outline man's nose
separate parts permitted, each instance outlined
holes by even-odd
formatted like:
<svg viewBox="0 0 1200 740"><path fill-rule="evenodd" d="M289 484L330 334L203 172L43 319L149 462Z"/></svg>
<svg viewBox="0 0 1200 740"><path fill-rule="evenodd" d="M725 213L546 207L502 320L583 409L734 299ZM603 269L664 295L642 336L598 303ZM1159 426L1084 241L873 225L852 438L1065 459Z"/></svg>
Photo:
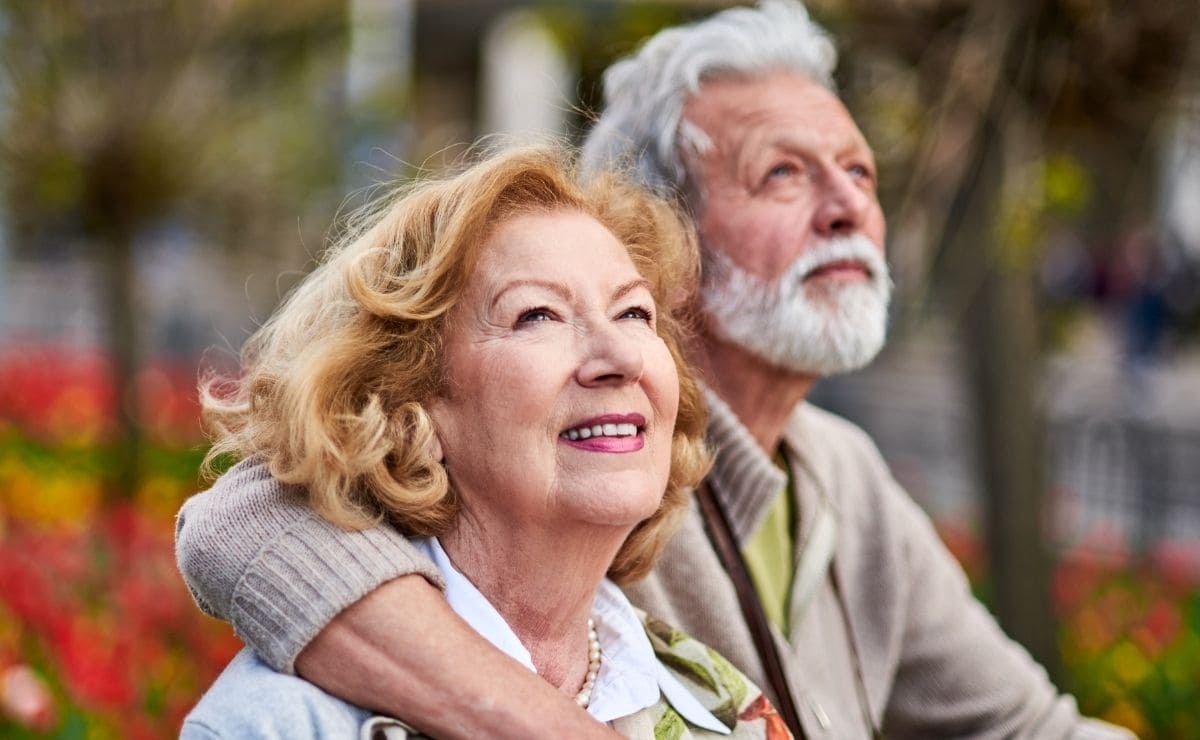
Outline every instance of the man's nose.
<svg viewBox="0 0 1200 740"><path fill-rule="evenodd" d="M863 189L853 175L838 166L827 171L822 179L820 201L814 215L814 229L824 237L831 237L852 234L862 229L872 205L874 196Z"/></svg>
<svg viewBox="0 0 1200 740"><path fill-rule="evenodd" d="M634 383L641 379L644 363L640 347L634 338L616 322L605 320L585 328L585 335L581 339L583 351L581 363L577 372L578 383L588 387Z"/></svg>

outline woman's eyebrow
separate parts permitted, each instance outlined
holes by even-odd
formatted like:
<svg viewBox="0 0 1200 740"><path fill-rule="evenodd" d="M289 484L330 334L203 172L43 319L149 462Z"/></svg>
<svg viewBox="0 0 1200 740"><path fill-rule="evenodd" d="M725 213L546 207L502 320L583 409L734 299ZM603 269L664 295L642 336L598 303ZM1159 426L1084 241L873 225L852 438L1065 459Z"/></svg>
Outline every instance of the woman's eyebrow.
<svg viewBox="0 0 1200 740"><path fill-rule="evenodd" d="M534 278L524 278L508 282L496 292L490 302L492 309L510 291L524 287L533 287L543 289L555 294L565 301L570 302L573 297L573 293L567 286L556 282ZM621 284L612 292L612 300L618 300L639 288L643 288L652 293L649 281L639 277Z"/></svg>
<svg viewBox="0 0 1200 740"><path fill-rule="evenodd" d="M491 308L495 307L505 294L515 289L526 287L534 287L543 289L556 294L565 301L570 301L573 293L563 284L551 281L533 278L523 278L507 282L495 293L489 304Z"/></svg>
<svg viewBox="0 0 1200 740"><path fill-rule="evenodd" d="M636 278L620 285L614 291L612 295L612 300L618 300L630 293L639 288L643 288L652 294L651 286L649 282L643 278Z"/></svg>

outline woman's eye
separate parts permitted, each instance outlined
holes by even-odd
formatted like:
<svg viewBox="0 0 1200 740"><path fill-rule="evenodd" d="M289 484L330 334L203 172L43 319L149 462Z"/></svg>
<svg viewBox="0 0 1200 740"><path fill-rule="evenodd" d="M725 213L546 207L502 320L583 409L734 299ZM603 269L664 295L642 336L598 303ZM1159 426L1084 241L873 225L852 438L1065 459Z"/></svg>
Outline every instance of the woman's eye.
<svg viewBox="0 0 1200 740"><path fill-rule="evenodd" d="M632 307L623 311L618 318L623 319L637 319L648 323L652 322L653 314L651 310L641 307Z"/></svg>
<svg viewBox="0 0 1200 740"><path fill-rule="evenodd" d="M526 310L519 315L517 322L519 324L548 321L552 321L554 317L550 309L543 307Z"/></svg>

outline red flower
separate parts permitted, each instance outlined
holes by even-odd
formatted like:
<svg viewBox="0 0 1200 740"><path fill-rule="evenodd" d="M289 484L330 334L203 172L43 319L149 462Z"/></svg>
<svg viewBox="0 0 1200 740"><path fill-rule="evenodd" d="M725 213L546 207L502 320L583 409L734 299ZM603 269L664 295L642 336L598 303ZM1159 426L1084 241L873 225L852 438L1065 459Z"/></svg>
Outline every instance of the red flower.
<svg viewBox="0 0 1200 740"><path fill-rule="evenodd" d="M73 621L63 640L54 647L67 684L71 692L82 704L99 709L121 709L127 707L136 697L127 673L129 666L126 646L115 640L112 632L80 618Z"/></svg>

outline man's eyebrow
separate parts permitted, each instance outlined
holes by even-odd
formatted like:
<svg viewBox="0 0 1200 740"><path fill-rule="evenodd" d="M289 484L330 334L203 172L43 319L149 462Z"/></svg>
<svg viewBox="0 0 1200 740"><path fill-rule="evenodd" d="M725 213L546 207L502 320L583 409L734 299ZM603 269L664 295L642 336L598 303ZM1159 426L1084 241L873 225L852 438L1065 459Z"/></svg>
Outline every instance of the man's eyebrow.
<svg viewBox="0 0 1200 740"><path fill-rule="evenodd" d="M778 149L790 151L800 151L806 148L806 143L801 139L796 137L789 132L783 132L772 136L764 142L769 149Z"/></svg>
<svg viewBox="0 0 1200 740"><path fill-rule="evenodd" d="M788 131L773 136L765 142L769 149L794 155L803 156L807 155L810 144ZM859 137L848 136L845 140L837 142L835 146L835 155L840 157L851 156L864 156L870 159L874 164L874 152L869 143Z"/></svg>
<svg viewBox="0 0 1200 740"><path fill-rule="evenodd" d="M504 295L512 290L524 287L531 287L540 288L556 294L561 298L568 301L572 298L572 292L565 286L556 282L534 278L523 278L508 282L495 293L490 303L490 308L494 308Z"/></svg>

